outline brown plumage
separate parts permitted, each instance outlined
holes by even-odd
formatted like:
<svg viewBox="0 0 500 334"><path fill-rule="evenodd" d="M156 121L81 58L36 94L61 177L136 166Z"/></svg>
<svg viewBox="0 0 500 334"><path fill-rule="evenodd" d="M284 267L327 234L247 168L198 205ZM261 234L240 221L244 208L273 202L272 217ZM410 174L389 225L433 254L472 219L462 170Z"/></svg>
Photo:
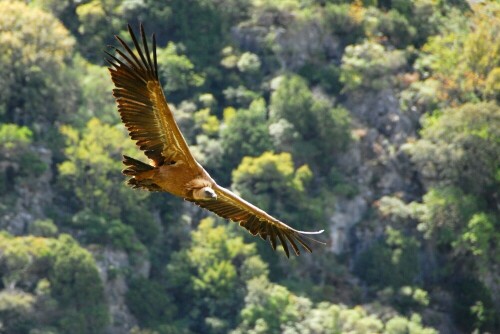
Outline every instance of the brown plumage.
<svg viewBox="0 0 500 334"><path fill-rule="evenodd" d="M324 231L306 232L295 230L228 190L219 186L193 157L185 140L176 123L163 93L158 76L155 35L152 36L152 57L147 42L142 24L140 28L142 47L138 42L130 26L128 27L136 52L131 49L120 37L116 36L123 49L115 48L116 56L106 52L109 58L111 78L115 85L113 92L121 118L128 130L131 137L150 160L152 164L147 164L126 156L123 161L126 167L122 172L132 178L127 183L135 188L142 188L151 191L165 191L185 199L224 218L237 222L254 235L258 235L264 240L269 239L272 248L276 250L277 240L281 243L288 258L290 244L296 255L300 254L298 244L311 253L311 248L305 243L303 235L317 234Z"/></svg>

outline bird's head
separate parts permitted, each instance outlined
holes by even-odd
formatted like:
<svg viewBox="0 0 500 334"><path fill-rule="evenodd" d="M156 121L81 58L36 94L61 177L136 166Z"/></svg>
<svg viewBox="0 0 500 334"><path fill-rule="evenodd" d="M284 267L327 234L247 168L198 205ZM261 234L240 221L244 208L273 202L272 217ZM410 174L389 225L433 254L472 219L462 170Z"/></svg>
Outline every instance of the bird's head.
<svg viewBox="0 0 500 334"><path fill-rule="evenodd" d="M217 199L217 195L215 192L211 187L207 186L199 189L195 189L193 192L193 197L198 200L215 200Z"/></svg>

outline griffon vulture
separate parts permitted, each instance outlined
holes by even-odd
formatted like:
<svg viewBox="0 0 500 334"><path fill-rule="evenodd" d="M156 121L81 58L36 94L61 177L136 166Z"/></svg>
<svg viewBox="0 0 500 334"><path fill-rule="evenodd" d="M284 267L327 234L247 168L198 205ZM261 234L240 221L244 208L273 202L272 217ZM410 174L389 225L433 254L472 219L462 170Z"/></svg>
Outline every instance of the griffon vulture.
<svg viewBox="0 0 500 334"><path fill-rule="evenodd" d="M131 177L128 181L129 186L155 191L164 191L183 198L226 219L230 219L246 229L253 235L258 235L264 240L268 239L274 251L279 240L288 258L290 244L296 255L300 254L298 244L311 253L311 249L305 242L304 235L318 234L324 231L305 232L294 229L238 196L229 190L218 185L194 158L179 128L167 103L160 83L158 74L155 35L152 36L152 56L147 41L142 23L140 29L142 45L138 41L129 24L128 29L136 50L135 53L120 37L115 36L122 48L114 48L116 56L107 52L110 72L115 88L113 92L121 118L131 137L150 160L149 165L125 155L123 162L126 167L122 173Z"/></svg>

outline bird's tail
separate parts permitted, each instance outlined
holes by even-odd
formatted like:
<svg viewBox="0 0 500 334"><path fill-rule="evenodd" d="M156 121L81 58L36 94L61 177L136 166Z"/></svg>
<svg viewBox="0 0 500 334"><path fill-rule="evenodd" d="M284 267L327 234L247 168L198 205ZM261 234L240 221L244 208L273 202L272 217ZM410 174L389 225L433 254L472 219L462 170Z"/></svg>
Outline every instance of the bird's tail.
<svg viewBox="0 0 500 334"><path fill-rule="evenodd" d="M145 189L151 191L159 191L162 189L153 182L151 178L145 177L143 175L154 170L154 167L148 164L144 163L140 161L124 155L122 163L127 167L121 172L124 174L133 177L127 181L127 184L133 188L140 188Z"/></svg>

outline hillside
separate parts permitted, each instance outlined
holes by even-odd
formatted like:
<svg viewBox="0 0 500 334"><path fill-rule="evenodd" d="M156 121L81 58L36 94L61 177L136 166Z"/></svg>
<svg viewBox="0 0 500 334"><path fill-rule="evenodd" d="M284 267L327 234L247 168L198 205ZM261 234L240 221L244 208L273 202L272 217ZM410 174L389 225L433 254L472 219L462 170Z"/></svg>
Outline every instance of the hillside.
<svg viewBox="0 0 500 334"><path fill-rule="evenodd" d="M299 334L356 333L413 334L500 333L500 6L496 1L428 0L164 0L42 0L22 1L0 0L0 315L0 333L26 334L101 333L162 334L274 333ZM113 86L103 57L117 34L129 42L127 22L137 31L140 22L157 37L159 74L169 103L194 155L218 182L300 231L326 229L320 238L326 245L312 243L313 253L287 259L282 250L274 252L268 244L238 226L171 195L134 190L126 186L121 154L146 161L121 123L112 94Z"/></svg>

